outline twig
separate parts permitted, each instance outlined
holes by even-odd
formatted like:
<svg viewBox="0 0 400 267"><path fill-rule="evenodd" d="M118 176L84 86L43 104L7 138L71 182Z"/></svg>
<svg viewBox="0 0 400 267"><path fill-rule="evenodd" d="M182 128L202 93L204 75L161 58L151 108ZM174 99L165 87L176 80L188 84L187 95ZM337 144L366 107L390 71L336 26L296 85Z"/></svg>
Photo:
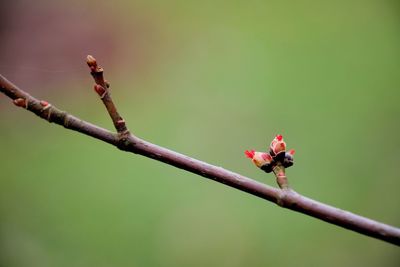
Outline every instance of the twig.
<svg viewBox="0 0 400 267"><path fill-rule="evenodd" d="M290 209L365 235L372 237L400 246L400 229L386 224L382 223L336 208L305 197L292 190L288 190L275 188L222 168L192 158L145 141L129 133L125 124L117 124L118 120L122 119L117 112L111 99L104 101L107 109L117 130L116 134L84 121L56 108L45 101L41 101L31 96L0 75L0 91L12 99L15 105L25 108L46 120L63 126L72 130L77 131L115 146L122 150L145 156L188 171L224 184L275 203L282 207ZM97 84L105 88L103 83L91 70Z"/></svg>
<svg viewBox="0 0 400 267"><path fill-rule="evenodd" d="M103 68L99 67L96 60L93 56L89 55L87 57L87 63L91 71L91 75L93 76L95 82L94 89L101 99L107 110L118 133L127 134L128 132L125 121L119 114L115 105L111 97L109 89L110 85L104 78L103 73Z"/></svg>

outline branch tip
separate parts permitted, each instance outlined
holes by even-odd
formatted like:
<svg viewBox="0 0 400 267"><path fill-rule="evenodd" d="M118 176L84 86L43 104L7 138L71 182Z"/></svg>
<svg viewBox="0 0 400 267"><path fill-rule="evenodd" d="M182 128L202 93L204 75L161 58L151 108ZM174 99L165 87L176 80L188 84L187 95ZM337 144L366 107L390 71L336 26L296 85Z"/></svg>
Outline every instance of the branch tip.
<svg viewBox="0 0 400 267"><path fill-rule="evenodd" d="M87 61L88 66L91 67L97 68L97 62L95 58L93 56L89 55L87 57L86 63Z"/></svg>

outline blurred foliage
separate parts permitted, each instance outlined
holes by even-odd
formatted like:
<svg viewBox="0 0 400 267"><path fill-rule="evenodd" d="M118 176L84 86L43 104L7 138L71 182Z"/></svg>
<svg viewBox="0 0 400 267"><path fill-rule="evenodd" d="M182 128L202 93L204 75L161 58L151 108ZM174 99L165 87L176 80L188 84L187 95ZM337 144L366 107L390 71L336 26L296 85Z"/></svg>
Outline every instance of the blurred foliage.
<svg viewBox="0 0 400 267"><path fill-rule="evenodd" d="M111 124L104 109L91 89L91 78L84 63L85 54L94 54L106 71L114 98L133 133L155 143L274 185L274 178L254 168L242 153L246 149L264 150L275 133L283 133L289 146L297 150L295 166L287 171L294 189L307 196L400 227L399 167L400 65L400 12L398 1L112 1L37 1L17 0L6 4L1 29L0 72L27 91L87 120L111 129ZM121 152L108 145L43 121L11 105L9 100L0 96L0 168L0 266L267 266L399 266L400 256L396 247L278 207L270 203L164 164Z"/></svg>

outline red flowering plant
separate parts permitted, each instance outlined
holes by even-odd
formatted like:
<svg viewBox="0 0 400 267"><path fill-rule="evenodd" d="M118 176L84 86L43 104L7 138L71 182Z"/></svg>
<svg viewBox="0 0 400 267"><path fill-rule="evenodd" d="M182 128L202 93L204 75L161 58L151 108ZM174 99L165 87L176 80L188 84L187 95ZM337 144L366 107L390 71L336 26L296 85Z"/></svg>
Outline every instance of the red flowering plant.
<svg viewBox="0 0 400 267"><path fill-rule="evenodd" d="M278 179L278 184L282 187L288 187L287 183L284 169L293 165L294 161L293 156L295 152L293 149L286 152L286 144L283 139L283 135L277 135L270 144L268 152L258 152L254 150L246 150L245 155L252 160L253 163L259 168L268 173L273 171L277 177L277 178L282 177L285 181L283 185Z"/></svg>

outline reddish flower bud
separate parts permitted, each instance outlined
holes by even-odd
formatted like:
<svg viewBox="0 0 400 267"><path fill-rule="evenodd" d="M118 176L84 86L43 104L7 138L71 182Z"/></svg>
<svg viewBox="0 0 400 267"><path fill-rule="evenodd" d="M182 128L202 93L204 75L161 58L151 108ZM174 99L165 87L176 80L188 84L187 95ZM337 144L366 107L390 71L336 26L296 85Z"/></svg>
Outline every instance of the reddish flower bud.
<svg viewBox="0 0 400 267"><path fill-rule="evenodd" d="M261 157L262 157L264 161L269 162L273 161L272 160L272 156L268 153L261 153Z"/></svg>
<svg viewBox="0 0 400 267"><path fill-rule="evenodd" d="M92 69L93 67L94 69L97 68L97 64L96 60L93 56L89 55L87 57L87 62L88 66Z"/></svg>
<svg viewBox="0 0 400 267"><path fill-rule="evenodd" d="M272 156L268 153L262 152L257 152L253 150L248 151L247 149L245 152L245 154L248 158L252 159L252 161L256 166L260 168L265 165L269 165L270 164L272 160Z"/></svg>
<svg viewBox="0 0 400 267"><path fill-rule="evenodd" d="M47 101L41 100L40 103L41 106L45 107L49 105L49 103Z"/></svg>
<svg viewBox="0 0 400 267"><path fill-rule="evenodd" d="M292 149L286 152L286 144L283 139L282 135L277 135L273 140L270 145L270 150L268 153L264 152L257 152L254 150L246 150L245 155L252 160L255 165L264 171L268 173L272 172L276 166L283 166L284 168L288 168L294 164L294 160L293 155L295 154L295 150Z"/></svg>
<svg viewBox="0 0 400 267"><path fill-rule="evenodd" d="M16 106L26 108L27 104L26 100L22 98L16 98L18 99L14 99L13 102Z"/></svg>
<svg viewBox="0 0 400 267"><path fill-rule="evenodd" d="M281 135L277 135L273 140L270 145L270 152L272 156L275 156L282 152L285 152L286 148L286 144L283 140L283 136Z"/></svg>

